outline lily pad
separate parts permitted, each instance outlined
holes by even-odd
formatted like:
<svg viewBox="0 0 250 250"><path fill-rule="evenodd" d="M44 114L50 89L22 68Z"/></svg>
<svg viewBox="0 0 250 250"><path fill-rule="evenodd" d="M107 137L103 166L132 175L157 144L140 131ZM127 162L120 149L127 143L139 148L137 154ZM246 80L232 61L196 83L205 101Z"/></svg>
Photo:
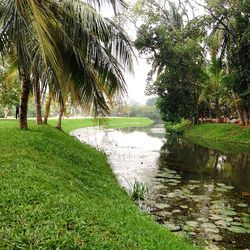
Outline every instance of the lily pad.
<svg viewBox="0 0 250 250"><path fill-rule="evenodd" d="M238 222L231 222L231 225L234 226L242 226L242 223Z"/></svg>
<svg viewBox="0 0 250 250"><path fill-rule="evenodd" d="M219 229L217 228L205 228L204 231L206 234L212 233L217 234L219 233Z"/></svg>
<svg viewBox="0 0 250 250"><path fill-rule="evenodd" d="M172 213L167 211L159 211L161 212L156 212L155 214L160 217L168 217L172 216Z"/></svg>
<svg viewBox="0 0 250 250"><path fill-rule="evenodd" d="M170 207L170 205L166 204L155 204L155 207L162 210L162 209L166 209Z"/></svg>
<svg viewBox="0 0 250 250"><path fill-rule="evenodd" d="M210 221L209 220L209 219L205 217L201 217L197 218L197 221L205 223Z"/></svg>
<svg viewBox="0 0 250 250"><path fill-rule="evenodd" d="M220 213L227 216L232 216L237 215L237 212L230 210L224 210Z"/></svg>
<svg viewBox="0 0 250 250"><path fill-rule="evenodd" d="M163 185L157 185L153 188L157 190L163 189L168 187L165 186Z"/></svg>
<svg viewBox="0 0 250 250"><path fill-rule="evenodd" d="M167 196L169 198L175 198L176 196L176 194L174 193L168 193Z"/></svg>
<svg viewBox="0 0 250 250"><path fill-rule="evenodd" d="M235 233L247 233L247 230L241 227L237 226L233 226L226 229L228 230Z"/></svg>
<svg viewBox="0 0 250 250"><path fill-rule="evenodd" d="M242 203L238 203L237 206L243 208L249 207L248 206L248 204Z"/></svg>
<svg viewBox="0 0 250 250"><path fill-rule="evenodd" d="M202 223L201 226L203 228L208 228L212 229L217 228L215 224L211 223Z"/></svg>
<svg viewBox="0 0 250 250"><path fill-rule="evenodd" d="M221 249L217 246L213 244L207 246L206 245L205 250L219 250Z"/></svg>
<svg viewBox="0 0 250 250"><path fill-rule="evenodd" d="M215 221L215 224L220 227L225 228L230 226L230 223L226 221L222 220L218 220L220 221Z"/></svg>
<svg viewBox="0 0 250 250"><path fill-rule="evenodd" d="M217 186L216 191L221 192L227 192L228 190L226 188L222 187L218 187Z"/></svg>
<svg viewBox="0 0 250 250"><path fill-rule="evenodd" d="M198 202L204 201L208 201L212 199L208 196L206 195L190 195L189 197L195 201Z"/></svg>
<svg viewBox="0 0 250 250"><path fill-rule="evenodd" d="M172 213L181 213L181 210L177 209L173 210L172 209Z"/></svg>
<svg viewBox="0 0 250 250"><path fill-rule="evenodd" d="M179 183L171 182L167 184L171 186L175 186Z"/></svg>
<svg viewBox="0 0 250 250"><path fill-rule="evenodd" d="M211 214L209 218L212 220L220 220L223 218L220 216L215 214Z"/></svg>
<svg viewBox="0 0 250 250"><path fill-rule="evenodd" d="M171 231L174 232L180 231L181 229L181 227L177 225L175 225L171 223L166 223L163 225Z"/></svg>
<svg viewBox="0 0 250 250"><path fill-rule="evenodd" d="M209 234L208 236L208 240L209 239L213 241L222 241L223 238L221 238L223 237L218 234Z"/></svg>
<svg viewBox="0 0 250 250"><path fill-rule="evenodd" d="M198 227L199 225L200 224L196 221L186 221L186 225L188 225L190 227Z"/></svg>
<svg viewBox="0 0 250 250"><path fill-rule="evenodd" d="M197 180L190 180L189 182L193 184L197 184L201 182Z"/></svg>

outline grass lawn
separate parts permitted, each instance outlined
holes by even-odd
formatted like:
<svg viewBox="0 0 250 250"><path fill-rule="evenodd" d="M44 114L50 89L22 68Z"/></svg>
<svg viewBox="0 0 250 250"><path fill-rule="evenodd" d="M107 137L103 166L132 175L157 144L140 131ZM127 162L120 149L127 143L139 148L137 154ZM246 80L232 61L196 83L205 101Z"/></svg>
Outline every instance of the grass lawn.
<svg viewBox="0 0 250 250"><path fill-rule="evenodd" d="M240 126L232 124L219 124L205 123L207 124L202 124L195 126L193 126L185 131L185 135L189 137L198 138L206 140L213 140L225 142L237 143L248 144L250 145L250 128Z"/></svg>
<svg viewBox="0 0 250 250"><path fill-rule="evenodd" d="M129 118L112 118L102 119L104 118L96 119L89 118L83 119L64 119L62 122L62 127L64 131L68 133L73 130L79 128L87 127L89 126L102 125L106 127L113 128L137 127L142 126L147 126L153 123L153 121L148 118L142 117L133 117ZM55 126L57 121L56 119L50 119L49 122L50 125Z"/></svg>
<svg viewBox="0 0 250 250"><path fill-rule="evenodd" d="M33 121L30 121L30 129L26 131L20 131L16 121L0 121L0 148L1 152L0 167L0 249L143 249L176 250L193 249L193 246L184 239L180 238L169 232L140 211L129 198L125 191L119 186L109 166L105 155L86 145L82 144L65 133L48 126L35 126ZM68 119L64 124L65 132L78 127L79 120L73 126Z"/></svg>

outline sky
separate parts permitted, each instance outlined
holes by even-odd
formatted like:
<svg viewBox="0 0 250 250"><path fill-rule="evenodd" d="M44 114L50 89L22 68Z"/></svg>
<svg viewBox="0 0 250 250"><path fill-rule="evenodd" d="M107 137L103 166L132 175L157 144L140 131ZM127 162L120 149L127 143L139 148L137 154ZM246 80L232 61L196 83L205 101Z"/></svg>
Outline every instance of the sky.
<svg viewBox="0 0 250 250"><path fill-rule="evenodd" d="M145 95L145 91L147 75L151 68L151 65L148 64L145 58L139 56L137 50L136 52L136 48L134 51L136 55L136 59L134 59L134 74L127 72L124 73L125 79L127 86L127 96L126 100L128 103L133 102L137 102L143 104L147 103L145 102L151 97ZM112 8L107 7L103 7L101 11L102 15L111 19L114 15ZM131 24L130 26L129 24L129 32L127 32L129 36L132 40L136 38L136 31L135 27Z"/></svg>

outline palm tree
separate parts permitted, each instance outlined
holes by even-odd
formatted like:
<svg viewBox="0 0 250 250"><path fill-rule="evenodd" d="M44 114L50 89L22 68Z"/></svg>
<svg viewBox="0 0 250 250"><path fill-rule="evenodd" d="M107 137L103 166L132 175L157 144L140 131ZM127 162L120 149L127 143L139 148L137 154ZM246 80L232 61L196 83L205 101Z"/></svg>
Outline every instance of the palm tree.
<svg viewBox="0 0 250 250"><path fill-rule="evenodd" d="M58 1L46 0L42 1L34 0L3 0L0 4L0 52L5 55L13 51L18 59L18 65L19 75L22 85L20 124L20 129L27 129L27 106L32 84L38 79L42 80L48 84L56 86L54 89L63 94L67 88L65 85L70 82L74 85L74 90L79 92L79 100L86 105L91 106L95 109L96 113L104 115L109 111L108 100L118 94L124 94L126 90L122 69L132 70L132 52L131 45L123 30L118 25L114 24L111 20L101 17L96 10L95 6L100 5L104 2L111 4L115 11L118 7L118 3L124 6L123 0L117 1L111 0L103 1L97 0L90 3L85 3L79 0L75 0L71 1L67 0Z"/></svg>
<svg viewBox="0 0 250 250"><path fill-rule="evenodd" d="M223 87L224 87L223 83L224 83L226 78L226 74L222 66L222 64L221 60L214 57L211 62L211 63L207 68L205 73L206 77L205 83L201 93L199 97L199 102L207 101L208 103L212 100L214 104L214 106L215 114L217 118L219 117L219 113L220 107L219 99L221 95Z"/></svg>

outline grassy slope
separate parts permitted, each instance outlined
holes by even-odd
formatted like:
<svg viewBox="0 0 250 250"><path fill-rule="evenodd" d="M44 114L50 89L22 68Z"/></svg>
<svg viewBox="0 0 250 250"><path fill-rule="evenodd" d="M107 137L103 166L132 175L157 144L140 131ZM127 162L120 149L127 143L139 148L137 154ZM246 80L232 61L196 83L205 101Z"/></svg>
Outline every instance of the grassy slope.
<svg viewBox="0 0 250 250"><path fill-rule="evenodd" d="M231 124L214 124L208 123L206 124L202 124L189 128L185 131L185 135L188 137L192 138L196 138L204 140L211 140L223 142L235 143L248 144L250 145L250 129L248 128L235 125Z"/></svg>
<svg viewBox="0 0 250 250"><path fill-rule="evenodd" d="M97 119L95 120L90 118L84 119L65 119L63 120L62 125L64 131L69 132L75 129L85 127L97 125L102 125L106 127L113 128L119 128L143 126L147 126L153 123L153 121L148 118L140 117L141 118L134 117L136 118L115 118L101 119ZM55 127L57 120L53 119L55 120L51 120L50 119L49 124Z"/></svg>
<svg viewBox="0 0 250 250"><path fill-rule="evenodd" d="M9 122L0 121L0 148L1 152L0 163L0 248L21 249L47 249L83 249L192 249L192 247L183 240L178 238L152 221L149 217L143 216L136 206L131 202L126 193L119 187L107 161L105 155L88 146L84 145L62 132L50 127L42 126L38 127L31 125L29 131L19 131L16 122Z"/></svg>

